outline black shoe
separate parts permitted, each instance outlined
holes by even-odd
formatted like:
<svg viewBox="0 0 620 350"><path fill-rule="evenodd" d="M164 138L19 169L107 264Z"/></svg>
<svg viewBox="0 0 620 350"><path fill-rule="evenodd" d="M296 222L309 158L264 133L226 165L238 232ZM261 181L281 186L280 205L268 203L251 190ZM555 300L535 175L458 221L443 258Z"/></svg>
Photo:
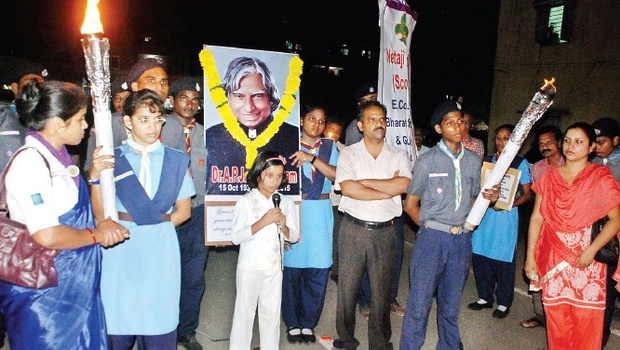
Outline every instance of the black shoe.
<svg viewBox="0 0 620 350"><path fill-rule="evenodd" d="M492 317L500 319L505 319L503 318L507 317L510 312L510 309L508 308L504 311L502 311L498 309L494 310L492 314Z"/></svg>
<svg viewBox="0 0 620 350"><path fill-rule="evenodd" d="M316 337L313 330L311 329L306 328L302 329L302 336L303 342L308 343L313 343L316 341Z"/></svg>
<svg viewBox="0 0 620 350"><path fill-rule="evenodd" d="M303 337L301 333L301 329L297 327L293 327L295 328L289 328L287 331L287 339L289 343L300 343L304 341ZM292 331L295 334L291 334Z"/></svg>
<svg viewBox="0 0 620 350"><path fill-rule="evenodd" d="M467 307L468 309L478 311L487 308L492 308L493 306L493 304L488 302L483 304L476 302L474 302L467 305Z"/></svg>
<svg viewBox="0 0 620 350"><path fill-rule="evenodd" d="M195 335L183 335L185 336L181 336L177 337L177 344L183 347L187 350L203 350L203 348L201 344L196 341Z"/></svg>
<svg viewBox="0 0 620 350"><path fill-rule="evenodd" d="M341 350L345 349L344 341L343 341L339 339L335 339L332 344L334 350Z"/></svg>
<svg viewBox="0 0 620 350"><path fill-rule="evenodd" d="M340 339L337 339L333 341L332 345L332 349L341 350L341 349L346 350L356 350L359 345L359 342L355 340L355 341L346 342Z"/></svg>

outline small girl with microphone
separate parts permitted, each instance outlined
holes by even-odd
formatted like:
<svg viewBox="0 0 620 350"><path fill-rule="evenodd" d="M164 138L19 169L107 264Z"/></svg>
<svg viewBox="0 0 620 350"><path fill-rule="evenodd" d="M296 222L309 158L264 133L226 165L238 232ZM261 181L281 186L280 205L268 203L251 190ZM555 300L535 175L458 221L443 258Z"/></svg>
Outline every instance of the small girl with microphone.
<svg viewBox="0 0 620 350"><path fill-rule="evenodd" d="M251 349L251 344L255 314L258 306L260 341L260 349L279 349L282 284L282 259L284 240L294 244L299 238L298 220L294 203L290 198L281 195L276 191L287 183L284 168L286 161L284 157L273 151L264 151L258 155L248 173L247 182L251 190L237 201L234 211L232 234L232 242L240 246L239 251L236 276L236 299L230 339L230 349Z"/></svg>

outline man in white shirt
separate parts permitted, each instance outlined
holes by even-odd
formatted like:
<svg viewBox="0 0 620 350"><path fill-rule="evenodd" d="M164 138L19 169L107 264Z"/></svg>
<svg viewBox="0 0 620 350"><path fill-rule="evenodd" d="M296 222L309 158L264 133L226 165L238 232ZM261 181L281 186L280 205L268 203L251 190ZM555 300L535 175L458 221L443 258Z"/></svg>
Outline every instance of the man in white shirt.
<svg viewBox="0 0 620 350"><path fill-rule="evenodd" d="M344 214L340 232L340 240L348 244L339 246L340 265L337 312L336 321L339 338L333 341L334 349L355 349L360 345L354 334L355 330L356 304L364 272L368 270L372 297L370 305L368 341L370 349L391 349L390 296L391 284L397 246L396 237L395 218L402 214L402 205L401 194L405 192L411 176L411 164L408 156L404 150L395 148L385 143L387 108L378 101L369 101L361 104L358 109L357 125L364 135L363 140L345 148L338 159L335 187L343 192L339 208Z"/></svg>

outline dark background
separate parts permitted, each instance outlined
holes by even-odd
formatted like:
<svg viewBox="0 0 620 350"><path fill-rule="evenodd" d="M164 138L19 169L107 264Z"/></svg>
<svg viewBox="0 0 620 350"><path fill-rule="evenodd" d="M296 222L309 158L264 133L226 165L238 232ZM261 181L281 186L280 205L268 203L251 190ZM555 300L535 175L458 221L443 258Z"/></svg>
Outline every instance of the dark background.
<svg viewBox="0 0 620 350"><path fill-rule="evenodd" d="M301 103L322 103L329 108L333 117L345 123L353 118L355 86L364 81L377 78L380 33L378 25L378 5L374 0L253 1L169 0L101 0L99 7L106 37L110 39L112 55L119 57L119 70L128 70L137 59L138 54L161 54L167 57L169 74L173 77L184 74L202 76L197 54L205 44L288 52L287 41L302 47L297 51L305 64L300 94ZM464 106L476 110L478 119L487 119L491 94L499 5L498 0L480 2L419 0L407 2L418 15L418 21L412 34L411 55L412 116L415 124L427 127L433 108L447 96L463 98ZM0 9L3 19L3 28L0 34L0 54L22 57L43 63L50 70L50 78L80 82L85 77L80 28L84 18L86 0L3 0ZM342 73L338 77L327 73L327 66L343 67ZM345 43L350 52L344 57L340 51ZM359 55L363 50L371 52L370 57Z"/></svg>

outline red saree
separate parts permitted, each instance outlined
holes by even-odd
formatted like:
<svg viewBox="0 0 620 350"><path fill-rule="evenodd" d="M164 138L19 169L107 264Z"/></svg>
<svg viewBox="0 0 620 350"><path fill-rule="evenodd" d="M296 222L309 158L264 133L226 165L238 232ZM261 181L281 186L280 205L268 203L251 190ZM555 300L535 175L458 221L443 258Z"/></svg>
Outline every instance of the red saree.
<svg viewBox="0 0 620 350"><path fill-rule="evenodd" d="M608 168L600 165L590 164L579 173L572 184L568 184L560 174L557 168L550 168L531 188L542 197L540 212L544 220L536 247L535 258L538 269L538 275L543 277L539 285L543 290L543 299L547 316L549 349L581 349L600 348L606 292L605 282L606 265L594 261L586 268L575 268L574 265L580 253L590 245L591 237L591 227L594 221L607 214L611 209L620 204L620 188Z"/></svg>

